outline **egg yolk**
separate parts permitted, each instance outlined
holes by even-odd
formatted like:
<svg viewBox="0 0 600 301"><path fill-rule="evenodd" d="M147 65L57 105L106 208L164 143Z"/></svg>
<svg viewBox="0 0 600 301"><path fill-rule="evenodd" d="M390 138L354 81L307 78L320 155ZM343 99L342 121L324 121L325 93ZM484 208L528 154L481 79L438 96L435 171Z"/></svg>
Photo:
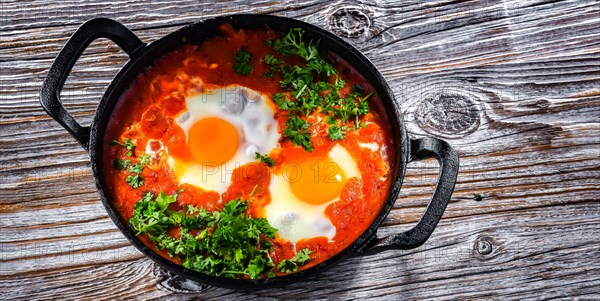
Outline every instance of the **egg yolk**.
<svg viewBox="0 0 600 301"><path fill-rule="evenodd" d="M193 158L200 164L211 165L220 165L231 159L235 154L238 148L239 140L239 136L235 127L225 120L218 117L209 117L198 120L190 129L188 139L188 149Z"/></svg>
<svg viewBox="0 0 600 301"><path fill-rule="evenodd" d="M291 164L285 168L286 176L290 184L292 192L301 200L307 203L314 204L321 204L326 203L340 196L342 190L346 179L344 172L337 163L326 160L319 160L317 161L307 161L296 164Z"/></svg>

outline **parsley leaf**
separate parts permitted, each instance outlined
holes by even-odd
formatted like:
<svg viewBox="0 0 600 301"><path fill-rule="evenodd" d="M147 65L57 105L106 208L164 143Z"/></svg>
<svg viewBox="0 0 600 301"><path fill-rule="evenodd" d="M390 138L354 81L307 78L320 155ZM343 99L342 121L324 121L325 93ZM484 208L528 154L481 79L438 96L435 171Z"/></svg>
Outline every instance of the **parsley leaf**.
<svg viewBox="0 0 600 301"><path fill-rule="evenodd" d="M312 252L308 249L305 248L297 252L293 258L283 260L278 264L277 269L282 272L286 273L295 272L298 270L298 267L303 265L310 260L310 256L309 256Z"/></svg>
<svg viewBox="0 0 600 301"><path fill-rule="evenodd" d="M273 95L273 99L276 104L278 107L279 108L283 110L292 110L290 109L294 108L294 103L289 100L284 94L280 93L277 93Z"/></svg>
<svg viewBox="0 0 600 301"><path fill-rule="evenodd" d="M277 231L277 229L271 226L270 225L267 219L261 218L257 218L253 220L253 221L256 226L265 237L273 239L275 238L275 234Z"/></svg>
<svg viewBox="0 0 600 301"><path fill-rule="evenodd" d="M130 159L123 160L115 159L113 162L113 167L120 171L127 169L131 174L127 176L126 181L132 188L139 188L143 183L143 178L141 175L144 166L149 164L151 159L150 154L144 154L137 158L138 162L132 166ZM122 143L117 140L113 140L112 143L114 145L118 145L124 147L128 150L128 155L131 156L133 155L133 151L136 147L129 138L126 138L124 142Z"/></svg>
<svg viewBox="0 0 600 301"><path fill-rule="evenodd" d="M286 56L295 55L298 53L298 48L304 45L301 41L304 30L300 28L294 28L289 31L283 39L276 40L273 44L273 49L279 53Z"/></svg>
<svg viewBox="0 0 600 301"><path fill-rule="evenodd" d="M169 204L176 202L176 196L170 196L166 194L162 191L161 190L158 197L157 197L155 201L157 205L157 208L162 212L164 212L167 208Z"/></svg>
<svg viewBox="0 0 600 301"><path fill-rule="evenodd" d="M233 65L234 71L239 74L244 75L251 73L254 69L249 63L249 62L252 58L253 57L251 53L245 50L241 49L240 50L239 49L234 57L236 61Z"/></svg>
<svg viewBox="0 0 600 301"><path fill-rule="evenodd" d="M130 160L123 160L115 159L112 164L114 168L120 171L124 170L130 166L131 162Z"/></svg>
<svg viewBox="0 0 600 301"><path fill-rule="evenodd" d="M319 56L315 45L310 42L307 46L302 39L302 37L305 31L301 28L293 28L285 35L283 39L278 40L274 42L273 47L276 51L283 55L297 55L308 61Z"/></svg>
<svg viewBox="0 0 600 301"><path fill-rule="evenodd" d="M154 194L149 192L139 201L134 204L134 210L131 218L129 221L134 231L136 231L136 235L143 233L147 233L151 235L159 235L168 229L168 227L173 224L166 214L167 209L169 204L175 202L175 197L169 196L161 192L154 202Z"/></svg>
<svg viewBox="0 0 600 301"><path fill-rule="evenodd" d="M270 71L268 72L263 73L264 76L269 77L273 77L275 73L278 69L280 65L284 63L284 60L278 58L273 55L269 54L266 54L263 59L263 62L269 66Z"/></svg>
<svg viewBox="0 0 600 301"><path fill-rule="evenodd" d="M234 69L237 73L242 75L246 75L252 72L253 71L253 67L247 63L242 63L238 62L233 64Z"/></svg>
<svg viewBox="0 0 600 301"><path fill-rule="evenodd" d="M340 126L336 125L331 125L328 131L328 136L329 136L331 140L341 140L345 138L347 136L346 135Z"/></svg>
<svg viewBox="0 0 600 301"><path fill-rule="evenodd" d="M149 164L151 160L151 154L144 154L138 157L138 162L132 165L131 164L131 160L127 159L128 160L123 160L115 159L113 162L113 167L116 169L121 171L127 169L130 174L127 176L126 181L132 188L139 188L143 183L143 177L141 176L144 166Z"/></svg>
<svg viewBox="0 0 600 301"><path fill-rule="evenodd" d="M367 114L369 111L369 106L367 101L366 100L374 93L372 92L370 93L362 99L360 100L357 111L357 115L363 116Z"/></svg>
<svg viewBox="0 0 600 301"><path fill-rule="evenodd" d="M259 256L255 256L257 257L252 258L249 263L247 269L245 270L248 274L251 279L255 279L259 277L262 272L268 269L272 269L273 265L273 264L272 260L268 260L263 257Z"/></svg>
<svg viewBox="0 0 600 301"><path fill-rule="evenodd" d="M138 159L139 164L146 165L148 165L150 163L151 159L151 155L149 154L142 154Z"/></svg>
<svg viewBox="0 0 600 301"><path fill-rule="evenodd" d="M310 153L314 149L312 143L310 139L311 135L309 129L308 131L309 126L308 122L298 117L294 116L287 120L286 127L284 131L284 137L288 138L295 144L293 145L301 146Z"/></svg>
<svg viewBox="0 0 600 301"><path fill-rule="evenodd" d="M133 144L129 138L126 138L124 142L125 143L122 143L117 140L113 140L112 143L114 145L118 145L126 148L128 152L128 156L132 156L133 152L133 150L136 146Z"/></svg>
<svg viewBox="0 0 600 301"><path fill-rule="evenodd" d="M261 162L266 164L270 167L273 167L275 163L274 160L267 155L263 155L258 152L255 152L255 158L259 160Z"/></svg>
<svg viewBox="0 0 600 301"><path fill-rule="evenodd" d="M137 163L129 167L129 172L132 173L140 174L143 170L143 165L139 163Z"/></svg>
<svg viewBox="0 0 600 301"><path fill-rule="evenodd" d="M234 58L238 61L241 62L247 62L251 60L253 56L252 55L251 53L245 50L241 49L239 50L238 50Z"/></svg>
<svg viewBox="0 0 600 301"><path fill-rule="evenodd" d="M268 65L272 65L270 66L277 65L284 63L284 60L278 58L273 55L269 54L266 54L264 57L264 62Z"/></svg>
<svg viewBox="0 0 600 301"><path fill-rule="evenodd" d="M143 177L142 177L138 174L133 174L135 175L131 175L127 176L126 181L132 188L139 188L143 183Z"/></svg>

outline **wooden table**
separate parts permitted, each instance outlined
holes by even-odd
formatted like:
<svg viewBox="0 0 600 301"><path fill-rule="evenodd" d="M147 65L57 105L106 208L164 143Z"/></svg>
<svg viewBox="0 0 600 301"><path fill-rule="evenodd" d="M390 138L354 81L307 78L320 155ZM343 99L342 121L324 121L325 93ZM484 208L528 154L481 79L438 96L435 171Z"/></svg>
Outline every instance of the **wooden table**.
<svg viewBox="0 0 600 301"><path fill-rule="evenodd" d="M535 299L578 296L583 300L600 300L600 7L596 1L398 1L394 2L294 1L235 1L199 4L195 1L88 1L57 2L4 0L0 4L0 299L142 298L257 299L269 298L330 299L428 299ZM411 251L387 251L373 256L352 258L316 277L287 287L247 292L210 287L173 276L140 254L116 228L101 205L94 183L87 155L69 134L44 113L38 102L39 87L56 54L82 22L100 16L116 19L131 28L145 42L152 42L186 24L219 15L243 12L267 13L300 19L339 34L369 57L388 80L400 104L411 137L437 136L451 143L461 154L461 169L452 201L434 234L425 245ZM65 105L78 120L88 125L104 89L128 57L107 39L94 42L75 67L62 92ZM418 220L431 194L438 168L435 160L410 164L400 198L379 232L381 236L407 229Z"/></svg>

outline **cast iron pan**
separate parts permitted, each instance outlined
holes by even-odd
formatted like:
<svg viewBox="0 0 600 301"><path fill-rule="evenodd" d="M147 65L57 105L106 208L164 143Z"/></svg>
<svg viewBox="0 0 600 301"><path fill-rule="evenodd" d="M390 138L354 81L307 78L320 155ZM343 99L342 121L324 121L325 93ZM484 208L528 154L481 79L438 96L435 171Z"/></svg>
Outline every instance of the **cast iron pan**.
<svg viewBox="0 0 600 301"><path fill-rule="evenodd" d="M343 257L371 254L390 249L408 249L420 246L429 238L441 217L450 199L455 183L459 166L457 153L445 142L436 138L409 139L407 134L392 91L380 73L368 59L352 46L336 36L315 26L297 20L267 15L250 15L244 14L213 18L186 26L158 40L147 45L123 25L110 19L100 18L88 21L77 30L57 56L42 86L40 101L46 112L69 131L89 154L94 177L102 201L110 217L123 234L144 254L165 268L186 278L216 286L240 289L256 288L268 285L279 285L302 280L328 267ZM336 255L320 264L303 271L270 279L248 280L215 277L187 269L162 257L143 244L118 214L106 196L103 175L103 149L106 129L117 101L138 75L154 63L157 58L187 43L198 43L222 34L217 28L224 23L231 23L235 28L254 29L272 29L283 34L290 28L301 27L306 30L305 36L309 39L320 40L319 51L330 51L350 62L374 87L384 104L386 118L392 125L392 133L397 153L391 186L386 202L378 216L370 226L356 241ZM108 38L121 47L129 56L129 60L113 79L99 103L94 119L89 127L80 125L65 109L60 100L60 93L72 67L90 43L97 38ZM435 157L440 163L440 171L432 199L420 220L415 227L405 232L381 238L377 237L376 231L391 209L398 195L408 162Z"/></svg>

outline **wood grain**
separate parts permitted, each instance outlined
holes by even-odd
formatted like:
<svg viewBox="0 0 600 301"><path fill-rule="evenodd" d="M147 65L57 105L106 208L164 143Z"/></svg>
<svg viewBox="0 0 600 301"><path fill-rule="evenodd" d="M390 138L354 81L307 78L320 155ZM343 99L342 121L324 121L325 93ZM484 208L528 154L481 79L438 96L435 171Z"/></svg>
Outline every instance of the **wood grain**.
<svg viewBox="0 0 600 301"><path fill-rule="evenodd" d="M427 299L540 299L557 298L600 299L600 201L600 6L594 1L435 1L312 1L308 2L278 1L199 3L195 1L105 1L87 2L3 1L0 5L0 293L1 299L258 299ZM80 24L93 17L110 17L127 25L145 42L152 42L188 23L228 13L268 13L300 19L336 33L366 54L386 77L395 94L411 137L437 136L451 143L461 155L461 168L453 198L439 226L426 244L410 251L387 251L376 255L348 259L316 277L286 287L251 291L236 291L205 286L182 279L156 266L129 244L106 215L95 189L88 156L65 130L46 115L37 102L40 85L56 54ZM128 57L108 40L97 40L86 51L67 80L62 96L66 107L82 124L89 124L101 94ZM437 173L437 161L410 163L400 197L378 234L383 236L407 229L419 219L430 196Z"/></svg>

